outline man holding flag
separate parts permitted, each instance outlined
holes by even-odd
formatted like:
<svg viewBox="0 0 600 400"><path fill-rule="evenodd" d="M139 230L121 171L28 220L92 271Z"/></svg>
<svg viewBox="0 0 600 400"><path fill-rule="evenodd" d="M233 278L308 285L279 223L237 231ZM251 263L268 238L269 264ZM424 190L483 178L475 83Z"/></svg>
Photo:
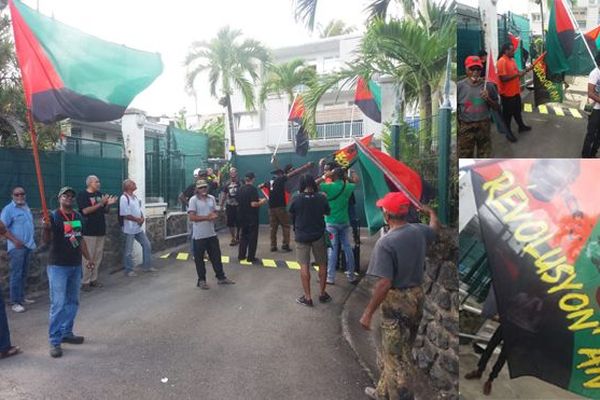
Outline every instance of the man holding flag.
<svg viewBox="0 0 600 400"><path fill-rule="evenodd" d="M596 155L600 146L600 70L596 66L589 75L588 82L588 98L593 101L593 110L588 120L587 131L582 150L581 157L584 158L595 158ZM600 52L595 57L595 62L597 66L600 61Z"/></svg>

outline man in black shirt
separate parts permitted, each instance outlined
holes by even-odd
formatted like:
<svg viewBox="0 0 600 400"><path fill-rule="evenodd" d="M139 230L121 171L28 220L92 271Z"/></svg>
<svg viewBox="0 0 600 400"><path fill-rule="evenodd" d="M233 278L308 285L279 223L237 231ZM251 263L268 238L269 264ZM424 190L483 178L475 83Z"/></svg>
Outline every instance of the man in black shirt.
<svg viewBox="0 0 600 400"><path fill-rule="evenodd" d="M43 228L43 243L50 243L50 249L49 264L47 268L50 298L49 331L50 355L55 358L62 356L61 343L80 344L84 342L84 337L74 335L73 330L74 321L79 307L79 296L82 271L82 254L87 261L86 268L93 269L95 265L88 252L85 240L82 235L82 219L80 214L72 209L76 193L71 187L62 187L58 193L59 208L51 213L49 221L44 221Z"/></svg>
<svg viewBox="0 0 600 400"><path fill-rule="evenodd" d="M277 169L271 172L274 176L269 183L269 215L270 229L271 251L277 251L277 233L279 225L282 225L283 237L282 250L287 252L291 251L289 246L290 240L290 227L289 216L286 209L287 201L285 187L288 177L282 169Z"/></svg>
<svg viewBox="0 0 600 400"><path fill-rule="evenodd" d="M230 178L224 185L222 189L223 196L220 205L221 210L225 209L226 215L226 222L231 234L231 239L230 246L236 246L239 242L239 232L240 226L237 219L238 213L238 192L241 185L239 181L236 168L232 167L229 172Z"/></svg>
<svg viewBox="0 0 600 400"><path fill-rule="evenodd" d="M116 203L117 199L115 196L103 195L100 191L100 181L96 175L91 175L86 178L86 189L77 195L77 203L80 213L83 217L83 236L93 262L96 267L92 269L88 268L83 268L82 291L89 291L93 287L102 287L102 285L98 280L98 269L102 260L106 231L106 226L104 214L108 212L111 205Z"/></svg>
<svg viewBox="0 0 600 400"><path fill-rule="evenodd" d="M240 229L240 238L238 256L239 261L246 259L248 262L257 263L260 261L256 257L257 241L258 239L259 207L267 202L266 198L259 199L258 189L254 185L256 175L252 172L248 172L245 176L245 185L242 186L237 193L238 225Z"/></svg>

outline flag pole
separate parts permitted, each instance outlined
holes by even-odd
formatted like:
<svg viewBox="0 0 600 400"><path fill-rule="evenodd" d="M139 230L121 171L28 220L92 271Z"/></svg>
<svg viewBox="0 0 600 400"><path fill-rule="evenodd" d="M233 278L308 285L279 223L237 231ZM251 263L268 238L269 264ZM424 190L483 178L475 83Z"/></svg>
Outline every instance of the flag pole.
<svg viewBox="0 0 600 400"><path fill-rule="evenodd" d="M353 136L352 134L353 132L353 124L354 112L355 104L353 104L351 108L351 112L350 127L350 138L354 137Z"/></svg>
<svg viewBox="0 0 600 400"><path fill-rule="evenodd" d="M563 5L567 11L571 20L571 21L576 28L579 35L583 41L586 48L591 58L594 65L597 69L599 68L597 64L585 37L579 26L577 21L574 16L571 9L567 4L563 2Z"/></svg>
<svg viewBox="0 0 600 400"><path fill-rule="evenodd" d="M47 206L46 202L44 186L39 156L38 147L37 136L34 125L31 111L28 107L27 112L27 117L30 129L30 133L32 144L32 149L37 179L42 209L43 217L45 222L49 222L49 215Z"/></svg>
<svg viewBox="0 0 600 400"><path fill-rule="evenodd" d="M289 119L294 107L293 107L295 103L299 93L295 93L290 109L287 116L286 121L285 131L287 132L289 125ZM276 160L276 155L281 142L282 131L279 136L277 145L271 158L271 164L274 164Z"/></svg>
<svg viewBox="0 0 600 400"><path fill-rule="evenodd" d="M413 205L420 209L423 207L419 200L415 197L397 177L390 173L387 169L377 158L373 156L368 148L361 143L359 139L354 138L355 143L358 147L369 159L372 162L382 171L387 178L391 180L398 189L406 195Z"/></svg>

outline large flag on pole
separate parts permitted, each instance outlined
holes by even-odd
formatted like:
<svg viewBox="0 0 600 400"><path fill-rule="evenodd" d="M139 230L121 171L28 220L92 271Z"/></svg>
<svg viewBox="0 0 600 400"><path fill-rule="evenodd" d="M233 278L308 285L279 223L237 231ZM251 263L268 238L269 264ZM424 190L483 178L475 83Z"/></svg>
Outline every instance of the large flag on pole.
<svg viewBox="0 0 600 400"><path fill-rule="evenodd" d="M569 64L567 60L571 55L575 44L576 34L576 30L564 0L554 0L551 8L548 28L548 32L546 36L546 47L547 51L546 62L549 69L552 74L559 74L569 70Z"/></svg>
<svg viewBox="0 0 600 400"><path fill-rule="evenodd" d="M513 46L515 52L514 55L514 59L519 69L523 69L524 67L522 58L521 43L520 38L509 32L508 34L509 38L510 41Z"/></svg>
<svg viewBox="0 0 600 400"><path fill-rule="evenodd" d="M381 123L381 90L378 84L371 80L365 81L362 77L358 77L357 86L355 94L355 103L365 115L376 122Z"/></svg>
<svg viewBox="0 0 600 400"><path fill-rule="evenodd" d="M374 148L368 148L357 141L358 160L358 164L361 171L361 182L364 195L364 207L370 234L377 232L384 225L383 216L380 210L375 204L378 199L393 191L400 191L404 192L414 205L419 206L423 190L423 182L418 173L411 169L403 163L384 153Z"/></svg>
<svg viewBox="0 0 600 400"><path fill-rule="evenodd" d="M597 184L598 160L560 159L514 159L492 163L475 165L471 173L479 225L492 274L511 378L531 375L588 398L600 399L600 225L598 221L600 214L600 188Z"/></svg>
<svg viewBox="0 0 600 400"><path fill-rule="evenodd" d="M137 50L102 40L73 28L33 10L18 0L9 1L16 48L16 53L21 71L27 106L36 121L49 123L68 118L86 121L106 121L120 118L134 97L150 85L163 70L163 65L159 54Z"/></svg>
<svg viewBox="0 0 600 400"><path fill-rule="evenodd" d="M594 55L600 48L600 42L599 38L600 34L600 25L595 28L589 31L584 34L584 37L587 42L590 49Z"/></svg>
<svg viewBox="0 0 600 400"><path fill-rule="evenodd" d="M294 136L295 151L298 155L302 156L306 156L308 152L309 148L309 139L308 134L305 129L303 120L305 109L302 97L299 94L295 99L292 105L288 120L293 124L291 125L297 127L297 130Z"/></svg>
<svg viewBox="0 0 600 400"><path fill-rule="evenodd" d="M347 168L353 163L357 153L356 144L352 143L348 145L335 152L333 157L335 161L343 167ZM375 134L370 134L359 139L361 143L365 146L369 146Z"/></svg>

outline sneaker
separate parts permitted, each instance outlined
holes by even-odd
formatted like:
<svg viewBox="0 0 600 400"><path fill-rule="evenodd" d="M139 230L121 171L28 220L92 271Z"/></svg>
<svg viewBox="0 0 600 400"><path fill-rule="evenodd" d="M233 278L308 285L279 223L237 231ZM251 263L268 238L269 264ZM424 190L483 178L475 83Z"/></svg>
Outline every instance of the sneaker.
<svg viewBox="0 0 600 400"><path fill-rule="evenodd" d="M25 306L24 308L21 304L15 303L17 304L13 304L11 308L13 312L17 313L21 313L26 311Z"/></svg>
<svg viewBox="0 0 600 400"><path fill-rule="evenodd" d="M206 281L198 281L197 286L198 287L203 290L208 290L209 288L208 283L207 285Z"/></svg>
<svg viewBox="0 0 600 400"><path fill-rule="evenodd" d="M326 283L328 285L335 285L335 282L332 280L327 280Z"/></svg>
<svg viewBox="0 0 600 400"><path fill-rule="evenodd" d="M331 296L327 293L325 292L324 294L319 296L319 301L322 303L327 303L332 301L332 300Z"/></svg>
<svg viewBox="0 0 600 400"><path fill-rule="evenodd" d="M303 305L310 307L313 307L313 303L312 299L308 301L304 295L296 299L296 302Z"/></svg>
<svg viewBox="0 0 600 400"><path fill-rule="evenodd" d="M28 298L25 298L24 300L24 304L34 304L36 301L32 299Z"/></svg>
<svg viewBox="0 0 600 400"><path fill-rule="evenodd" d="M530 131L533 129L529 126L524 125L520 127L519 128L519 133L528 132L526 131Z"/></svg>
<svg viewBox="0 0 600 400"><path fill-rule="evenodd" d="M235 284L235 282L227 278L219 280L218 279L218 284L224 285L231 284Z"/></svg>
<svg viewBox="0 0 600 400"><path fill-rule="evenodd" d="M49 353L51 357L56 358L62 357L63 353L62 349L60 345L52 345L51 344Z"/></svg>
<svg viewBox="0 0 600 400"><path fill-rule="evenodd" d="M62 343L77 344L81 344L84 342L84 338L83 336L71 335L73 336L63 337L61 341Z"/></svg>
<svg viewBox="0 0 600 400"><path fill-rule="evenodd" d="M366 387L364 391L365 395L371 399L376 400L378 399L377 392L376 394L376 389L373 387Z"/></svg>
<svg viewBox="0 0 600 400"><path fill-rule="evenodd" d="M89 285L92 287L100 288L104 286L103 285L101 282L95 281L91 281Z"/></svg>
<svg viewBox="0 0 600 400"><path fill-rule="evenodd" d="M275 246L272 246L270 249L271 252L275 252L279 249Z"/></svg>
<svg viewBox="0 0 600 400"><path fill-rule="evenodd" d="M253 264L260 264L261 262L262 261L258 258L251 258L253 259L248 258L247 261Z"/></svg>
<svg viewBox="0 0 600 400"><path fill-rule="evenodd" d="M130 271L125 273L125 275L128 277L134 277L138 276L136 272L134 271Z"/></svg>
<svg viewBox="0 0 600 400"><path fill-rule="evenodd" d="M88 292L89 292L93 289L92 288L90 284L82 284L81 289L81 291Z"/></svg>
<svg viewBox="0 0 600 400"><path fill-rule="evenodd" d="M282 251L289 252L293 251L292 250L289 246L290 245L283 245L282 247Z"/></svg>
<svg viewBox="0 0 600 400"><path fill-rule="evenodd" d="M143 272L158 272L158 269L153 267L149 267L151 268L143 269Z"/></svg>

